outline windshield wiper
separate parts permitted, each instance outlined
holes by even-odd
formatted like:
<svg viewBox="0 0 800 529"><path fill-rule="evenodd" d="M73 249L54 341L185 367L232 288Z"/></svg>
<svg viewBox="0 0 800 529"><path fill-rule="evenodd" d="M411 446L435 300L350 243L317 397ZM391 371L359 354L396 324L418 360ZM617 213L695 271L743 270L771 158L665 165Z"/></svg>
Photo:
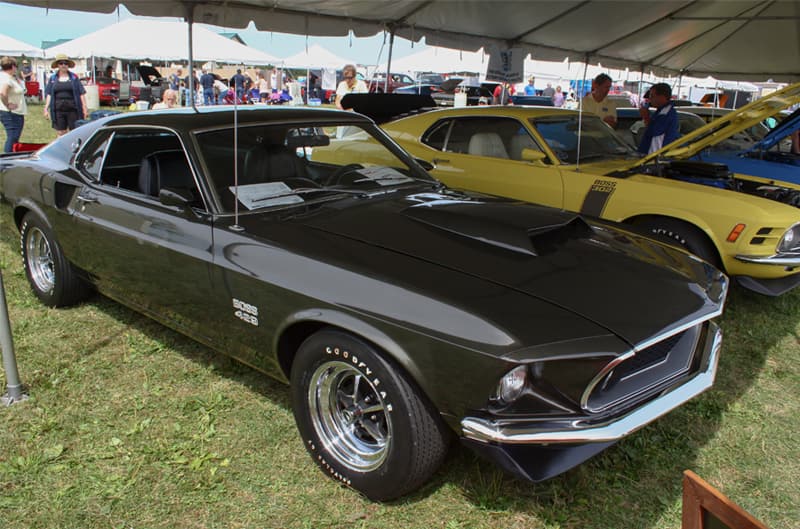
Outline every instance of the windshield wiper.
<svg viewBox="0 0 800 529"><path fill-rule="evenodd" d="M322 192L326 192L334 194L347 194L356 196L359 198L367 198L370 196L368 192L344 189L334 189L326 187L321 188L300 188L292 189L290 192L267 196L263 198L252 200L252 204L256 204L260 202L265 202L285 197Z"/></svg>

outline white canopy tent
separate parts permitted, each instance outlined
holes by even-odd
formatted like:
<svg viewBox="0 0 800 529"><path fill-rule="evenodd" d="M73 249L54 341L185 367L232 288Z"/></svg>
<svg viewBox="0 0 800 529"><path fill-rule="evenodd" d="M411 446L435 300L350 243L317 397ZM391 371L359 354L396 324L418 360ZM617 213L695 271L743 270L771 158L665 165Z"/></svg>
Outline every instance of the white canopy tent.
<svg viewBox="0 0 800 529"><path fill-rule="evenodd" d="M42 50L6 35L0 34L0 56L17 56L40 57L42 56Z"/></svg>
<svg viewBox="0 0 800 529"><path fill-rule="evenodd" d="M252 20L260 30L324 36L345 36L351 31L357 36L371 35L382 30L415 41L424 36L427 44L472 50L491 45L507 48L516 47L533 54L537 59L600 62L607 67L652 70L658 75L679 74L703 77L710 75L727 79L772 79L776 81L800 81L800 2L776 0L666 0L644 3L616 0L564 0L557 2L487 0L397 0L379 3L354 0L127 0L9 0L14 3L42 7L104 12L110 13L122 2L133 14L181 17L192 21L242 29Z"/></svg>
<svg viewBox="0 0 800 529"><path fill-rule="evenodd" d="M346 64L356 64L351 60L336 55L319 45L315 44L304 51L289 57L283 60L284 66L288 68L319 69L340 69Z"/></svg>
<svg viewBox="0 0 800 529"><path fill-rule="evenodd" d="M464 51L449 48L433 47L429 46L421 51L393 61L391 65L392 72L430 72L443 73L466 72L485 75L488 64L488 57L482 49L475 52ZM385 72L388 64L384 63L378 67L377 71Z"/></svg>
<svg viewBox="0 0 800 529"><path fill-rule="evenodd" d="M145 19L128 19L59 45L49 48L44 51L46 57L53 57L57 54L63 53L72 58L109 57L126 60L146 59L172 61L184 61L188 56L188 40L186 34L186 24L182 22ZM263 65L281 63L280 59L222 36L202 26L194 26L193 39L194 59L202 62L209 61L236 64Z"/></svg>

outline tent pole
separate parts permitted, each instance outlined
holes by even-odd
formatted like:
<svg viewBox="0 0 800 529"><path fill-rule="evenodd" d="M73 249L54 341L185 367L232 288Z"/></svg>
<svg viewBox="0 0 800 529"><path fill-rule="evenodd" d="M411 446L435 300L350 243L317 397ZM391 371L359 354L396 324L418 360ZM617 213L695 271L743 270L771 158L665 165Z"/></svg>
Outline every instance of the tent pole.
<svg viewBox="0 0 800 529"><path fill-rule="evenodd" d="M193 67L193 8L191 4L186 4L186 9L187 13L186 18L188 25L188 59L189 81L189 96L191 99L191 105L194 110L197 110L196 107L195 88L194 83L195 77Z"/></svg>
<svg viewBox="0 0 800 529"><path fill-rule="evenodd" d="M5 372L7 384L7 392L0 397L0 403L9 406L15 403L20 402L28 398L23 385L20 381L16 358L13 346L13 339L10 324L3 281L1 271L0 274L0 348L2 352L3 367Z"/></svg>
<svg viewBox="0 0 800 529"><path fill-rule="evenodd" d="M393 26L390 30L390 42L388 54L387 67L386 77L385 82L384 93L389 93L389 78L391 70L391 62L392 58L393 46L395 35L395 30Z"/></svg>

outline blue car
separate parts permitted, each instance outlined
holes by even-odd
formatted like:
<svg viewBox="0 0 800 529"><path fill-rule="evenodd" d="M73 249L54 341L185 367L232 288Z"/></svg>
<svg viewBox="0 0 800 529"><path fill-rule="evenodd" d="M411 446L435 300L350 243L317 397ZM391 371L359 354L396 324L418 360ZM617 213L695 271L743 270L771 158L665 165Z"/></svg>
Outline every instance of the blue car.
<svg viewBox="0 0 800 529"><path fill-rule="evenodd" d="M787 182L800 185L800 155L784 150L786 146L781 146L782 141L800 128L800 108L785 118L760 140L754 143L751 147L741 150L706 150L699 153L696 158L703 161L721 163L727 165L731 172Z"/></svg>

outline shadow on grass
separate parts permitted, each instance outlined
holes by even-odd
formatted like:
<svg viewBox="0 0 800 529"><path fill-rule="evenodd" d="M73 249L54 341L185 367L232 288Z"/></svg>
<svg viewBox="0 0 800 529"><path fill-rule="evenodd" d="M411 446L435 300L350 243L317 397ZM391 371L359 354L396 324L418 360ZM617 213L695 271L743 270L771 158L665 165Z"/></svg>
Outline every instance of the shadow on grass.
<svg viewBox="0 0 800 529"><path fill-rule="evenodd" d="M546 525L587 528L630 527L653 527L666 509L672 509L681 496L681 471L694 468L699 453L716 433L726 410L746 392L765 365L768 350L787 334L793 334L800 315L800 294L795 292L776 299L762 297L735 287L730 294L722 325L725 335L715 386L709 391L576 468L544 483L534 484L508 476L491 463L479 458L457 443L453 444L446 462L432 480L419 491L396 502L405 504L421 502L445 486L454 485L462 491L463 496L479 510L534 518ZM288 386L165 327L107 298L97 296L91 301L97 309L152 338L161 341L191 361L210 367L224 377L235 381L287 410L292 410ZM87 344L87 352L102 344Z"/></svg>
<svg viewBox="0 0 800 529"><path fill-rule="evenodd" d="M491 512L524 513L548 524L561 524L566 527L653 527L665 509L672 509L681 497L681 474L684 469L694 469L699 452L715 436L725 411L747 391L765 365L768 351L787 335L793 335L800 316L800 294L793 292L778 298L767 298L739 288L732 288L722 325L725 335L715 385L711 390L639 431L580 466L546 482L534 484L508 476L490 463L480 459L465 448L453 451L444 469L437 475L435 488L449 481L458 485L467 499L477 507Z"/></svg>

